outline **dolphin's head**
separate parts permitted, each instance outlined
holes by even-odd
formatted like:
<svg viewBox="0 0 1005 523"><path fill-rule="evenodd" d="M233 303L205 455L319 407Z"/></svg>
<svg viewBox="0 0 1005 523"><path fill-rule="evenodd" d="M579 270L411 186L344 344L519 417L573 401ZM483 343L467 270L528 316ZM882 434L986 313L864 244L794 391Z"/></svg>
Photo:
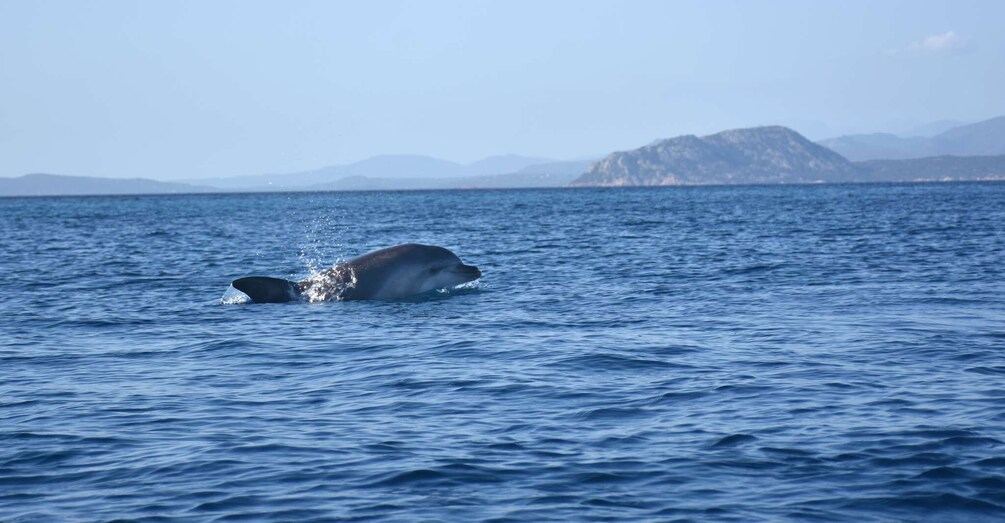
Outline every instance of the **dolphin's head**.
<svg viewBox="0 0 1005 523"><path fill-rule="evenodd" d="M426 281L424 286L427 290L453 287L465 283L473 281L481 277L481 272L476 266L464 264L455 254L445 248L433 246L424 246L423 255L426 274Z"/></svg>
<svg viewBox="0 0 1005 523"><path fill-rule="evenodd" d="M442 247L409 243L383 249L366 254L346 262L358 279L354 287L355 299L396 299L437 289L445 289L476 280L481 276L481 272L477 267L465 264L451 251Z"/></svg>

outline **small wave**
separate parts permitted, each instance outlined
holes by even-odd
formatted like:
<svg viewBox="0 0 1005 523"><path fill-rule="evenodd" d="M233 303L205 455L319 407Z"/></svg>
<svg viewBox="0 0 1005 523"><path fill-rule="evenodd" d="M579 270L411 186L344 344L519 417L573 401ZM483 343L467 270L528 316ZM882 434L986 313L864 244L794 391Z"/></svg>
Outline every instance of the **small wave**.
<svg viewBox="0 0 1005 523"><path fill-rule="evenodd" d="M36 467L68 462L86 453L78 450L55 450L53 451L40 451L24 452L17 454L10 458L0 462L4 467L27 466Z"/></svg>
<svg viewBox="0 0 1005 523"><path fill-rule="evenodd" d="M747 434L733 434L720 439L710 446L713 448L731 447L751 442L756 441L757 437Z"/></svg>
<svg viewBox="0 0 1005 523"><path fill-rule="evenodd" d="M778 263L780 264L755 264L743 267L729 268L722 271L724 274L737 275L753 274L771 271L785 267L785 264Z"/></svg>
<svg viewBox="0 0 1005 523"><path fill-rule="evenodd" d="M952 493L944 493L940 494L893 496L869 498L850 501L844 505L849 509L881 510L893 508L906 510L916 514L918 510L922 509L936 513L953 512L965 512L988 516L1005 514L1005 505L998 504Z"/></svg>
<svg viewBox="0 0 1005 523"><path fill-rule="evenodd" d="M1000 468L1005 469L1005 457L993 457L991 458L987 458L977 461L976 464L985 467L996 467Z"/></svg>
<svg viewBox="0 0 1005 523"><path fill-rule="evenodd" d="M572 481L582 484L613 484L637 482L641 479L639 475L632 473L596 472L583 472L581 473L574 473L570 475Z"/></svg>
<svg viewBox="0 0 1005 523"><path fill-rule="evenodd" d="M1002 441L996 438L977 436L958 436L945 439L941 443L945 445L963 447L974 447L997 446L1001 445Z"/></svg>
<svg viewBox="0 0 1005 523"><path fill-rule="evenodd" d="M1005 374L1005 366L979 366L975 367L972 367L965 369L968 372L987 375L1000 375Z"/></svg>
<svg viewBox="0 0 1005 523"><path fill-rule="evenodd" d="M601 371L606 370L630 371L635 370L666 369L676 368L681 369L689 369L694 367L684 364L615 353L601 353L570 357L551 364L558 366L597 370Z"/></svg>
<svg viewBox="0 0 1005 523"><path fill-rule="evenodd" d="M368 483L366 485L372 487L381 486L398 486L420 484L444 484L450 482L450 475L444 472L430 469L417 469L406 471L397 471L381 475L378 479Z"/></svg>
<svg viewBox="0 0 1005 523"><path fill-rule="evenodd" d="M205 502L198 505L193 510L197 512L211 512L224 511L231 512L239 508L245 508L260 505L266 502L258 496L244 495L239 496L231 496L220 500Z"/></svg>
<svg viewBox="0 0 1005 523"><path fill-rule="evenodd" d="M926 479L936 479L943 480L969 478L972 474L962 468L947 466L943 466L930 469L916 476L917 478Z"/></svg>
<svg viewBox="0 0 1005 523"><path fill-rule="evenodd" d="M667 402L674 403L689 400L701 398L709 394L705 391L696 390L690 391L669 392L663 393L649 401L649 405L656 405Z"/></svg>
<svg viewBox="0 0 1005 523"><path fill-rule="evenodd" d="M621 419L630 418L647 415L648 411L646 409L634 407L604 407L600 408L583 410L576 415L578 419L595 421L602 420Z"/></svg>

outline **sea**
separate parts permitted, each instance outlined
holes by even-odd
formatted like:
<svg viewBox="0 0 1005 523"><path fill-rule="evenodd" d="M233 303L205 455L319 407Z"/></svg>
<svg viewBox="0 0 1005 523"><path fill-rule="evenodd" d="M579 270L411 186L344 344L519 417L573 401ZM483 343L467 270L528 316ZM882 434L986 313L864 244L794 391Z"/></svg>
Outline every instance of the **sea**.
<svg viewBox="0 0 1005 523"><path fill-rule="evenodd" d="M904 184L358 192L1 198L0 211L0 521L835 521L1005 521L1005 183ZM302 278L361 253L407 241L445 246L484 273L477 282L396 301L252 304L228 285L239 276Z"/></svg>

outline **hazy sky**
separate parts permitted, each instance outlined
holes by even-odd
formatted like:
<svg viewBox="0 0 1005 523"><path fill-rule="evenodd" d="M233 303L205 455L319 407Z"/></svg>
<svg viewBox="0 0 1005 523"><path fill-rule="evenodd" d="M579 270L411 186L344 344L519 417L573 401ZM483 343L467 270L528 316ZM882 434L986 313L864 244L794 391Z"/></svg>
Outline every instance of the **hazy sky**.
<svg viewBox="0 0 1005 523"><path fill-rule="evenodd" d="M567 1L372 1L336 2L30 1L0 0L0 177L32 172L169 179L293 171L352 161L382 153L416 153L467 162L492 154L512 153L566 159L637 147L658 138L760 124L786 123L814 138L851 131L897 130L943 118L972 121L1005 114L1005 2L839 1Z"/></svg>

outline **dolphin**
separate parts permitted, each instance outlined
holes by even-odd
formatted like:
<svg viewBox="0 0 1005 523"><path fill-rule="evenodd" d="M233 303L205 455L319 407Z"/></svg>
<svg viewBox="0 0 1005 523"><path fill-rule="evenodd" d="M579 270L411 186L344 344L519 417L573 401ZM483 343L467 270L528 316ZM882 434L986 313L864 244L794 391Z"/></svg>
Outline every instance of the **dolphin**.
<svg viewBox="0 0 1005 523"><path fill-rule="evenodd" d="M300 281L258 276L244 277L233 281L232 286L247 295L256 303L279 303L302 299L313 302L330 301L380 299L398 299L436 289L451 287L480 278L481 272L476 266L466 265L450 250L437 246L408 243L378 250L347 261Z"/></svg>

